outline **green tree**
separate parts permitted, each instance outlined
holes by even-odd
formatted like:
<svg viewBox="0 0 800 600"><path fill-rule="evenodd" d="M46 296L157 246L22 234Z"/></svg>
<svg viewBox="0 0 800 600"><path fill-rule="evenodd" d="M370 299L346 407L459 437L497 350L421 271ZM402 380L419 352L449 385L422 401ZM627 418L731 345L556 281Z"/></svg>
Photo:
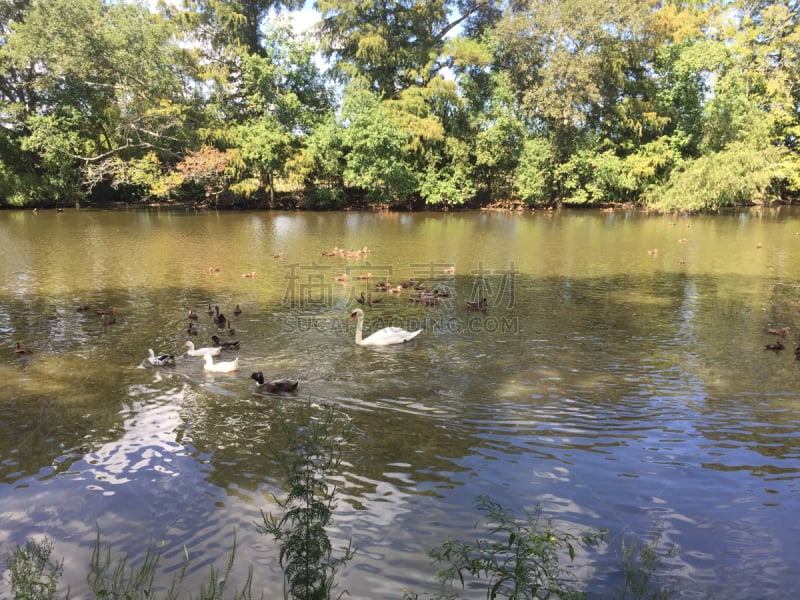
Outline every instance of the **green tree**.
<svg viewBox="0 0 800 600"><path fill-rule="evenodd" d="M670 116L661 110L653 68L656 52L676 27L660 17L658 3L627 0L610 5L599 1L559 0L552 2L530 0L505 13L489 40L495 56L496 77L505 76L507 105L515 110L520 125L525 124L529 133L549 142L550 148L546 152L539 141L535 153L545 155L553 168L549 175L534 167L524 175L535 197L541 198L545 179L553 199L576 203L629 201L636 198L638 187L631 179L632 171L627 162L642 146L660 138L669 130ZM512 161L506 171L517 168ZM517 158L521 147L519 142L516 146Z"/></svg>
<svg viewBox="0 0 800 600"><path fill-rule="evenodd" d="M341 207L345 199L344 171L345 167L344 145L344 129L331 113L326 121L315 129L307 138L305 146L298 156L294 166L296 171L303 179L305 186L305 205L310 208L332 209Z"/></svg>
<svg viewBox="0 0 800 600"><path fill-rule="evenodd" d="M798 133L800 97L793 83L799 71L797 2L781 3L741 0L709 11L707 15L709 28L717 34L683 47L676 60L669 62L674 68L671 72L679 75L672 96L687 118L678 121L689 126L677 129L673 135L677 145L687 149L697 149L695 156L685 153L684 158L696 158L673 172L663 188L654 190L646 198L655 206L664 208L675 207L693 210L711 210L726 206L770 202L797 192L799 158L796 142ZM701 94L703 99L699 107L692 99Z"/></svg>
<svg viewBox="0 0 800 600"><path fill-rule="evenodd" d="M516 91L521 111L532 121L540 121L556 134L566 138L575 139L574 131L585 126L601 100L600 75L603 67L601 51L610 34L607 28L612 10L610 5L599 0L558 0L554 2L542 0L527 0L515 10L508 11L497 27L497 66L508 73L510 86Z"/></svg>
<svg viewBox="0 0 800 600"><path fill-rule="evenodd" d="M514 174L515 192L522 200L531 205L547 205L552 197L553 162L552 149L548 140L541 137L530 137L524 140L519 162Z"/></svg>
<svg viewBox="0 0 800 600"><path fill-rule="evenodd" d="M187 28L203 41L209 43L216 49L235 47L241 50L239 54L243 56L254 54L264 56L262 28L268 15L273 11L289 10L302 8L304 0L184 0L181 13L176 13L174 7L162 1L162 7L167 13L182 19Z"/></svg>
<svg viewBox="0 0 800 600"><path fill-rule="evenodd" d="M519 118L514 95L509 87L507 78L501 73L491 79L492 93L485 106L485 114L474 115L475 131L474 145L475 159L475 170L481 184L485 187L492 198L508 198L514 193L513 174L519 163L520 155L527 132L524 122Z"/></svg>
<svg viewBox="0 0 800 600"><path fill-rule="evenodd" d="M726 7L720 18L721 39L717 42L724 50L724 58L719 67L712 97L708 104L708 124L706 132L706 143L711 150L719 150L732 141L745 141L759 147L767 144L782 145L786 142L786 128L796 131L799 120L797 109L800 96L796 88L797 76L800 71L800 32L797 2L769 2L762 0L740 0Z"/></svg>
<svg viewBox="0 0 800 600"><path fill-rule="evenodd" d="M250 54L243 59L241 84L235 94L228 94L228 101L238 106L230 114L236 114L238 124L229 123L226 129L219 134L220 143L239 150L238 174L240 180L232 187L233 191L248 196L264 190L268 190L270 207L275 204L276 178L293 178L298 186L302 183L302 173L293 168L308 135L331 109L332 99L318 66L314 63L314 47L307 39L296 37L287 23L279 22L268 29L264 39L265 56Z"/></svg>
<svg viewBox="0 0 800 600"><path fill-rule="evenodd" d="M7 133L15 131L12 127L24 121L25 116L33 113L37 106L37 91L34 83L37 78L37 69L34 63L18 60L10 50L9 43L14 31L25 19L26 14L30 11L33 0L0 0L0 68L0 102L2 102L3 131Z"/></svg>
<svg viewBox="0 0 800 600"><path fill-rule="evenodd" d="M346 92L341 116L342 142L346 164L343 173L344 185L363 188L372 202L397 203L404 201L418 189L417 174L410 163L408 149L411 136L396 124L391 113L376 95L366 90L352 87Z"/></svg>
<svg viewBox="0 0 800 600"><path fill-rule="evenodd" d="M463 101L453 80L435 76L423 86L410 86L395 98L384 102L393 122L408 138L405 152L409 165L419 182L419 194L427 204L448 206L464 204L475 196L474 169L470 145L464 136L465 131L461 121L464 115Z"/></svg>
<svg viewBox="0 0 800 600"><path fill-rule="evenodd" d="M448 137L445 141L441 152L434 156L430 164L420 177L420 194L427 204L447 206L461 205L473 199L477 193L468 145L455 137Z"/></svg>
<svg viewBox="0 0 800 600"><path fill-rule="evenodd" d="M667 120L664 131L672 140L672 145L679 149L685 157L697 157L700 151L705 121L705 104L712 91L714 76L724 58L724 48L704 33L711 27L714 10L701 10L690 5L665 4L658 11L657 16L660 22L662 42L655 50L654 60L657 112Z"/></svg>
<svg viewBox="0 0 800 600"><path fill-rule="evenodd" d="M123 160L137 159L152 151L173 159L186 143L186 121L199 100L189 82L194 67L190 53L175 45L170 23L152 14L144 7L125 3L105 4L99 0L33 1L21 23L14 23L3 50L7 63L17 70L32 70L30 105L12 111L17 120L11 126L21 133L18 138L20 149L32 157L36 167L45 174L48 194L56 198L72 199L79 196L81 183L90 188L106 177Z"/></svg>
<svg viewBox="0 0 800 600"><path fill-rule="evenodd" d="M383 97L392 98L412 85L424 85L447 64L443 51L447 35L459 24L479 30L496 14L491 3L484 0L436 0L425 2L402 0L352 2L348 0L317 0L316 6L322 17L320 29L322 51L333 66L332 72L342 84L359 79L370 89Z"/></svg>
<svg viewBox="0 0 800 600"><path fill-rule="evenodd" d="M673 210L703 211L754 203L767 204L778 199L779 183L787 178L781 150L774 147L768 147L754 153L752 146L744 142L733 142L720 151L706 154L674 171L667 184L649 193L646 198L648 204L655 209L666 211Z"/></svg>
<svg viewBox="0 0 800 600"><path fill-rule="evenodd" d="M292 137L270 114L263 117L250 120L241 125L234 127L231 133L240 158L239 167L236 171L239 180L231 189L245 196L249 196L261 190L267 190L269 194L269 206L273 208L275 201L275 178L285 173L285 165L292 153Z"/></svg>

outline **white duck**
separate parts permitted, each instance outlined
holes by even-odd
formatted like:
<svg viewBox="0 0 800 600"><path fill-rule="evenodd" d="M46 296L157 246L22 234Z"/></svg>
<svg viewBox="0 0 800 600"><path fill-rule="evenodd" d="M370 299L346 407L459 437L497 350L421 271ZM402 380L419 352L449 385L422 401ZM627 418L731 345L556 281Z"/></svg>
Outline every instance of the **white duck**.
<svg viewBox="0 0 800 600"><path fill-rule="evenodd" d="M422 328L411 333L399 327L386 327L375 332L366 338L362 339L363 329L364 313L362 309L358 308L351 313L351 319L357 319L357 323L355 339L355 344L363 346L383 346L404 343L411 340L422 332Z"/></svg>
<svg viewBox="0 0 800 600"><path fill-rule="evenodd" d="M151 366L161 367L175 364L174 363L174 356L169 354L161 354L156 356L153 349L148 349L149 355L145 362Z"/></svg>
<svg viewBox="0 0 800 600"><path fill-rule="evenodd" d="M221 347L211 347L195 348L194 342L188 341L182 346L182 349L187 349L186 354L193 357L202 356L206 354L210 354L212 356L218 356L221 351Z"/></svg>
<svg viewBox="0 0 800 600"><path fill-rule="evenodd" d="M204 354L204 363L203 370L211 372L232 372L239 369L239 365L238 357L231 361L219 361L214 363L211 354Z"/></svg>

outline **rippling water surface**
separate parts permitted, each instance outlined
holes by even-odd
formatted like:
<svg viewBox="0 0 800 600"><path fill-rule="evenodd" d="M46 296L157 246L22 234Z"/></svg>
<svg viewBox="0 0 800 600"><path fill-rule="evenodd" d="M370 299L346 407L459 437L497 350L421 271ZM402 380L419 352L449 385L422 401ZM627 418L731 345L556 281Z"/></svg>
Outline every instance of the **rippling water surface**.
<svg viewBox="0 0 800 600"><path fill-rule="evenodd" d="M162 544L164 583L182 567L185 547L192 559L186 590L206 580L209 564L223 566L236 538L238 565L231 579L240 583L253 564L254 588L273 598L283 595L277 546L254 530L262 510L275 512L284 480L271 457L283 423L303 424L308 408L331 403L357 434L346 454L332 536L337 547L351 540L358 554L339 574L340 588L355 598L401 598L404 590L435 593L435 570L425 552L452 537L475 538L475 497L485 494L519 515L537 507L568 531L607 528L607 543L598 550L579 554L577 566L591 597L609 597L620 584L621 540L657 538L664 560L659 572L680 597L791 598L800 591L800 416L800 363L793 354L800 324L800 212L786 210L684 218L615 212L397 214L393 213L202 213L130 211L0 212L0 374L0 545L5 551L29 538L53 540L74 598L86 594L85 577L97 531L116 554L141 557L151 543ZM181 355L189 308L200 314L195 344L209 344L212 333L241 341L240 372L205 375L199 359ZM386 324L423 328L423 334L405 346L385 348L357 348L348 316L362 290L383 301L365 308L367 333ZM452 294L435 307L419 306L409 289L395 295L373 289L384 277L395 284L412 278ZM301 380L297 396L257 395L248 374L257 370ZM140 366L149 349L177 354L175 368L154 370ZM791 327L784 352L768 351L768 328ZM231 317L235 335L217 328L205 312L210 304ZM324 257L325 250L364 248L368 255ZM491 305L486 313L466 310L465 302L485 297ZM95 310L115 306L116 323L104 325ZM485 597L483 590L468 586L464 596ZM27 355L12 352L17 342L33 351Z"/></svg>

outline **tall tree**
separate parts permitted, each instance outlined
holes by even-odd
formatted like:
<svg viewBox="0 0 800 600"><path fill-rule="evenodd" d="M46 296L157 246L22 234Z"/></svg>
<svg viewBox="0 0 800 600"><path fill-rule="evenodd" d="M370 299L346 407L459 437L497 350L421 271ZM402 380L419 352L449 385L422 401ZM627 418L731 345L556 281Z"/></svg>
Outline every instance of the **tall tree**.
<svg viewBox="0 0 800 600"><path fill-rule="evenodd" d="M481 186L488 192L488 197L510 197L514 186L513 175L518 165L526 134L525 122L520 118L514 94L508 84L508 78L505 73L497 73L490 79L492 94L486 105L485 113L471 115L475 125L474 140L475 171Z"/></svg>
<svg viewBox="0 0 800 600"><path fill-rule="evenodd" d="M740 0L730 3L721 2L709 15L709 30L715 33L696 46L703 50L692 55L705 71L704 79L709 85L705 91L697 157L680 171L674 172L664 187L649 195L648 202L665 209L684 207L700 210L753 202L768 203L800 192L800 149L797 144L800 127L800 94L797 83L800 66L800 30L798 26L798 5L797 1Z"/></svg>
<svg viewBox="0 0 800 600"><path fill-rule="evenodd" d="M34 156L21 150L20 140L26 133L23 125L27 115L33 111L37 103L35 92L32 84L36 76L36 69L33 63L24 64L14 60L9 52L8 42L16 25L22 22L31 4L31 0L0 0L0 203L6 202L11 205L22 205L36 198L42 181L35 173L36 160Z"/></svg>
<svg viewBox="0 0 800 600"><path fill-rule="evenodd" d="M351 87L346 92L341 116L342 134L342 144L347 162L342 174L346 185L363 188L372 201L396 204L406 199L418 189L418 179L408 155L410 136L398 126L391 113L376 95L366 90Z"/></svg>
<svg viewBox="0 0 800 600"><path fill-rule="evenodd" d="M37 157L38 165L50 180L50 195L74 198L80 189L79 171L85 175L83 183L96 183L121 164L118 159L139 158L152 151L173 157L185 146L185 121L197 100L192 84L193 63L190 55L172 42L173 31L169 23L152 14L145 7L123 3L105 4L100 0L34 0L21 23L13 23L4 51L8 62L13 68L33 70L29 97L35 101L19 113L19 127L26 133L20 139L20 148Z"/></svg>
<svg viewBox="0 0 800 600"><path fill-rule="evenodd" d="M757 147L770 144L783 146L798 134L800 95L797 84L800 71L800 22L798 2L771 2L764 0L740 0L728 6L721 16L719 27L722 34L717 43L724 55L715 76L713 95L707 106L708 119L705 140L709 148L715 151L734 141L749 141Z"/></svg>
<svg viewBox="0 0 800 600"><path fill-rule="evenodd" d="M264 56L251 54L244 58L242 66L243 78L237 94L229 94L229 99L238 105L237 124L229 122L218 142L238 150L241 160L237 168L241 181L233 188L248 196L263 190L268 190L270 206L275 202L276 178L289 175L288 164L294 160L302 149L306 137L331 109L332 96L314 59L314 47L304 36L296 37L288 23L279 22L265 29ZM295 179L302 179L298 173Z"/></svg>
<svg viewBox="0 0 800 600"><path fill-rule="evenodd" d="M184 0L183 5L184 11L182 15L185 21L199 38L217 48L230 47L230 46L242 48L242 54L263 54L262 39L262 26L270 11L276 11L297 9L303 6L305 0ZM162 0L162 7L169 12L175 9Z"/></svg>
<svg viewBox="0 0 800 600"><path fill-rule="evenodd" d="M14 104L27 113L35 103L35 99L31 97L33 89L30 84L34 76L34 69L32 64L21 64L12 60L8 52L8 41L15 27L24 20L25 16L31 5L31 0L0 0L0 65L3 69L0 73L0 98L6 107L10 104Z"/></svg>
<svg viewBox="0 0 800 600"><path fill-rule="evenodd" d="M567 156L578 139L578 132L594 131L618 138L625 135L642 135L652 127L651 137L657 134L658 122L652 123L654 91L651 78L655 50L661 40L655 27L656 1L621 0L612 4L599 0L527 0L507 12L496 28L497 68L507 72L512 86L518 92L520 108L530 121L545 125L562 145L556 155Z"/></svg>
<svg viewBox="0 0 800 600"><path fill-rule="evenodd" d="M478 32L496 13L493 0L432 0L424 3L414 0L368 0L361 2L346 0L317 0L315 5L322 17L321 31L321 49L333 66L333 73L342 83L357 79L364 80L371 90L389 99L411 85L424 85L448 63L442 52L447 37L457 25L470 26Z"/></svg>

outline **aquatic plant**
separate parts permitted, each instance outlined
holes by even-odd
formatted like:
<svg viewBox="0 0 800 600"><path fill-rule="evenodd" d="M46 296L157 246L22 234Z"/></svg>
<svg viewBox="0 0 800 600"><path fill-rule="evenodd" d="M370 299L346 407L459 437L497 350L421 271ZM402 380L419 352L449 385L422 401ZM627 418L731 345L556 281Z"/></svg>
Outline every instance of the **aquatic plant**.
<svg viewBox="0 0 800 600"><path fill-rule="evenodd" d="M297 428L290 428L284 419L284 438L279 446L273 446L272 453L283 467L287 480L286 487L289 491L284 499L274 498L284 513L281 517L262 511L262 522L256 527L260 533L272 536L280 545L280 564L283 569L288 597L303 600L328 600L335 586L335 575L339 568L353 557L354 552L350 543L336 556L326 529L332 518L338 486L331 479L338 471L345 445L351 434L350 422L338 417L332 407L325 408L319 418L311 414L311 405L306 405L306 417L301 421L308 424Z"/></svg>
<svg viewBox="0 0 800 600"><path fill-rule="evenodd" d="M433 549L429 554L434 561L447 565L436 575L442 583L451 585L457 580L464 586L465 576L488 579L487 599L501 597L513 600L544 598L579 599L587 597L572 574L558 564L560 551L566 550L571 561L575 558L575 544L596 545L602 541L606 531L587 532L579 536L554 528L551 518L542 524L540 506L523 519L518 519L508 510L487 496L479 496L476 500L476 509L486 515L487 536L472 542L448 539L440 548Z"/></svg>
<svg viewBox="0 0 800 600"><path fill-rule="evenodd" d="M632 599L637 600L666 600L672 596L674 591L671 584L659 585L657 575L662 564L662 558L657 551L661 536L659 530L654 530L650 535L649 541L643 543L633 540L627 543L625 539L622 540L621 547L622 556L621 560L624 582L623 586L614 596L620 600ZM665 555L671 557L676 554L677 548L673 547Z"/></svg>
<svg viewBox="0 0 800 600"><path fill-rule="evenodd" d="M55 562L50 558L55 545L45 537L40 543L29 539L23 547L18 545L4 556L6 564L10 572L11 585L14 600L50 600L54 597L58 582L63 570L63 561Z"/></svg>
<svg viewBox="0 0 800 600"><path fill-rule="evenodd" d="M282 430L275 433L270 454L281 466L286 476L286 497L275 499L283 514L279 516L263 511L256 530L272 537L279 543L286 597L296 600L331 600L339 568L355 556L351 543L335 554L327 529L333 518L338 490L335 480L352 434L351 423L329 406L318 412L308 402L299 416L300 427L290 425L299 418L284 418ZM527 600L553 598L578 600L589 597L578 578L558 561L566 557L573 562L578 548L594 546L604 541L607 530L592 531L576 534L555 525L552 519L542 519L540 506L520 518L487 496L480 496L475 500L476 510L483 514L484 534L472 543L450 538L428 555L443 567L436 575L444 587L435 600L458 598L453 583L480 585L485 581L487 599ZM110 549L102 550L99 528L87 580L95 598L137 600L175 600L186 595L184 577L189 565L189 552L184 548L185 562L167 589L155 580L163 548L152 544L136 567L129 564L127 555L113 560ZM10 574L13 600L52 600L64 565L50 559L54 545L47 539L41 542L30 541L5 555ZM674 595L671 586L660 584L656 576L663 560L658 552L659 536L653 534L647 543L622 542L622 588L615 590L614 598L664 600ZM226 597L225 585L235 563L236 537L225 569L211 568L208 584L200 586L198 600L220 600ZM237 600L251 599L252 566L243 587L227 597ZM403 600L417 600L420 596L407 590Z"/></svg>

